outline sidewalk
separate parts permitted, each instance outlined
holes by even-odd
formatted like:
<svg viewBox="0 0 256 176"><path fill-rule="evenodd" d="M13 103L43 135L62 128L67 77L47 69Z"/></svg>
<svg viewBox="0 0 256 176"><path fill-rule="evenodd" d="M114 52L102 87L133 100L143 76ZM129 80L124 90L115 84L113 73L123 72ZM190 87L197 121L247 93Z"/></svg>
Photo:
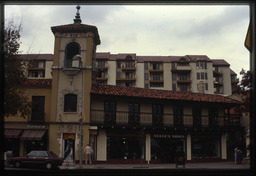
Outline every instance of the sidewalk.
<svg viewBox="0 0 256 176"><path fill-rule="evenodd" d="M183 165L178 165L178 168L176 168L176 164L172 163L166 164L99 164L85 165L83 163L81 168L79 164L77 164L75 165L75 169L245 169L250 169L250 164L246 163L247 164L236 164L233 162L210 162L208 163L186 163L184 168L183 167Z"/></svg>

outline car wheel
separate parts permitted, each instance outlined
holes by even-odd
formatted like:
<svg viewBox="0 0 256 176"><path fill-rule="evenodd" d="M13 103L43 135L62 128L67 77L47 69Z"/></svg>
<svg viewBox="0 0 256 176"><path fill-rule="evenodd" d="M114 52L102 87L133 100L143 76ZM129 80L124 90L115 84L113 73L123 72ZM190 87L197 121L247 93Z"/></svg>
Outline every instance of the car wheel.
<svg viewBox="0 0 256 176"><path fill-rule="evenodd" d="M46 169L52 169L52 164L50 163L46 163Z"/></svg>
<svg viewBox="0 0 256 176"><path fill-rule="evenodd" d="M16 161L15 163L15 167L18 168L22 167L21 166L21 162L20 161Z"/></svg>

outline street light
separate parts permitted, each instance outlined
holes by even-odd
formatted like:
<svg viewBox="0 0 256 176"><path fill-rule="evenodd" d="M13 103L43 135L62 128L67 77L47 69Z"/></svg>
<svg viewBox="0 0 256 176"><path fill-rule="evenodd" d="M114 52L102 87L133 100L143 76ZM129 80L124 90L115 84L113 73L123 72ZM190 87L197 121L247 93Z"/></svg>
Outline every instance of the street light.
<svg viewBox="0 0 256 176"><path fill-rule="evenodd" d="M84 85L83 82L84 81L83 76L82 58L82 56L80 55L76 55L76 57L79 61L79 67L82 73L82 85L81 96L80 111L79 116L80 116L79 120L80 124L80 169L82 166L82 157L83 141L83 132L82 128L83 122L83 111L82 113L83 105L83 88L84 90L83 85Z"/></svg>

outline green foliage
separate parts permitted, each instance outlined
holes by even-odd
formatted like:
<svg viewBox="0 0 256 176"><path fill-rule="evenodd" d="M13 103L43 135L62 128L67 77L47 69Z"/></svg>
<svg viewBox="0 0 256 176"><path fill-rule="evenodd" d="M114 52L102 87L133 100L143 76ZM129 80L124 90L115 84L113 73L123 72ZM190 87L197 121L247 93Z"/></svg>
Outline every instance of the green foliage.
<svg viewBox="0 0 256 176"><path fill-rule="evenodd" d="M242 75L242 79L240 83L236 86L234 92L232 93L239 95L241 97L242 101L242 105L238 107L236 107L236 112L245 113L247 113L246 114L250 112L250 102L251 84L251 72L249 71L245 71L243 68L242 71L241 70L240 75Z"/></svg>
<svg viewBox="0 0 256 176"><path fill-rule="evenodd" d="M20 43L20 33L22 29L20 25L16 27L13 21L9 21L4 30L4 69L5 73L4 78L4 104L5 116L14 115L20 112L22 117L24 118L30 114L31 110L31 104L28 100L24 93L24 90L20 89L26 80L27 79L23 69L24 68L24 64L22 60L18 58Z"/></svg>

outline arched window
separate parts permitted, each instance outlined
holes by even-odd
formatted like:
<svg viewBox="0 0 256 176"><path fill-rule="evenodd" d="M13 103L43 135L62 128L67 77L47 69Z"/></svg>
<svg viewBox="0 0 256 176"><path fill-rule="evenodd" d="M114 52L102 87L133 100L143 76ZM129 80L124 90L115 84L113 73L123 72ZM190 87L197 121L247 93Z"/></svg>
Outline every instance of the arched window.
<svg viewBox="0 0 256 176"><path fill-rule="evenodd" d="M64 67L72 67L72 65L73 57L78 54L80 54L80 46L79 44L75 42L70 42L72 43L68 43L66 46L65 50L65 54Z"/></svg>
<svg viewBox="0 0 256 176"><path fill-rule="evenodd" d="M74 94L69 93L71 94L66 94L64 97L64 112L76 112L77 110L77 96L78 95Z"/></svg>

